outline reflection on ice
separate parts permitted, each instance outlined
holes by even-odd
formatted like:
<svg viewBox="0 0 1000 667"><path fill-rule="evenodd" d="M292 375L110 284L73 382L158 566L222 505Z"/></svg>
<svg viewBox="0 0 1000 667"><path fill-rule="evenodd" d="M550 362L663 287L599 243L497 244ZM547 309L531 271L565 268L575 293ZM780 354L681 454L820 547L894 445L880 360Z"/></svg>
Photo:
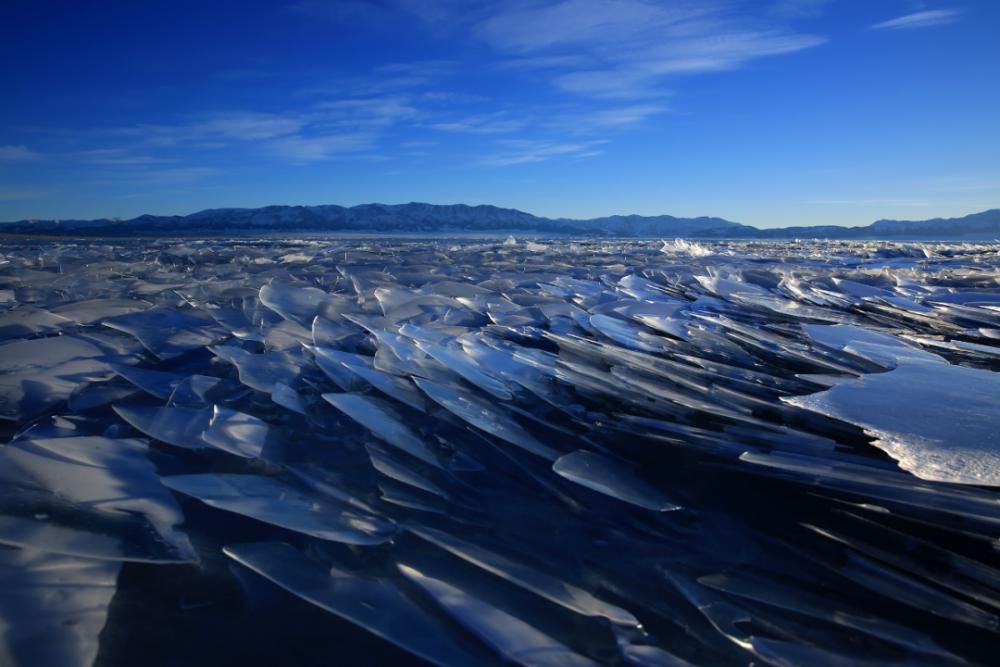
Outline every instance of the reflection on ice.
<svg viewBox="0 0 1000 667"><path fill-rule="evenodd" d="M907 359L892 371L867 375L854 381L840 383L822 393L785 399L788 403L856 424L876 438L874 443L899 462L902 468L923 479L946 482L1000 486L1000 373L923 360Z"/></svg>

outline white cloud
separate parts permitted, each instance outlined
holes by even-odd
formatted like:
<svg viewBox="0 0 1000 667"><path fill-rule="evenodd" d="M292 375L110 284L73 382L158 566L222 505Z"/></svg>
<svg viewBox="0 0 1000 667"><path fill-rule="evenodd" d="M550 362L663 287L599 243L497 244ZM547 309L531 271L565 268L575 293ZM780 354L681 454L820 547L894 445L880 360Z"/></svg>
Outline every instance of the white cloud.
<svg viewBox="0 0 1000 667"><path fill-rule="evenodd" d="M351 98L322 102L316 105L317 111L307 115L310 124L325 127L386 127L401 122L415 119L421 115L408 96L396 95L389 96L362 98Z"/></svg>
<svg viewBox="0 0 1000 667"><path fill-rule="evenodd" d="M586 142L570 143L524 140L509 140L498 143L504 147L502 151L479 160L479 164L493 166L507 166L543 162L558 157L579 158L593 157L601 153L595 146L605 143L603 140Z"/></svg>
<svg viewBox="0 0 1000 667"><path fill-rule="evenodd" d="M915 29L947 24L957 21L961 14L959 10L926 10L905 15L872 25L871 29L885 29L896 30Z"/></svg>
<svg viewBox="0 0 1000 667"><path fill-rule="evenodd" d="M22 145L0 145L0 161L29 161L36 160L41 158L41 154Z"/></svg>
<svg viewBox="0 0 1000 667"><path fill-rule="evenodd" d="M139 168L167 163L171 161L162 158L158 158L147 155L134 155L125 149L117 148L109 148L105 149L94 149L75 154L81 159L89 163L105 166L116 167L132 167Z"/></svg>
<svg viewBox="0 0 1000 667"><path fill-rule="evenodd" d="M294 134L303 129L305 122L297 113L284 115L251 111L229 111L201 114L186 121L172 125L159 124L155 125L146 124L110 130L111 134L139 139L141 143L153 146L168 147L184 144L197 143L207 147L221 147L233 141L254 142Z"/></svg>
<svg viewBox="0 0 1000 667"><path fill-rule="evenodd" d="M302 129L303 121L293 115L288 116L256 112L240 111L213 114L204 120L193 124L188 128L192 134L208 138L229 139L249 141L268 139L294 134Z"/></svg>
<svg viewBox="0 0 1000 667"><path fill-rule="evenodd" d="M591 126L606 127L621 127L634 125L639 123L651 116L666 112L666 107L659 105L634 105L623 107L605 109L592 113L585 119Z"/></svg>
<svg viewBox="0 0 1000 667"><path fill-rule="evenodd" d="M659 88L669 76L734 69L756 58L784 54L816 46L826 41L820 36L796 33L765 18L734 15L731 3L682 1L668 4L639 0L563 0L556 2L505 5L476 26L473 32L496 50L512 56L512 67L534 67L552 69L552 82L563 91L585 96L628 98L656 97L664 92Z"/></svg>
<svg viewBox="0 0 1000 667"><path fill-rule="evenodd" d="M527 124L524 119L509 118L504 112L467 116L455 120L428 124L428 127L439 130L457 132L462 132L482 134L491 134L511 132L522 128Z"/></svg>
<svg viewBox="0 0 1000 667"><path fill-rule="evenodd" d="M770 13L775 16L787 18L813 18L821 15L833 0L779 0L770 7Z"/></svg>
<svg viewBox="0 0 1000 667"><path fill-rule="evenodd" d="M304 163L325 160L367 150L373 145L373 135L365 133L357 134L349 134L318 136L308 136L296 135L281 138L269 143L269 148L272 153L294 163Z"/></svg>

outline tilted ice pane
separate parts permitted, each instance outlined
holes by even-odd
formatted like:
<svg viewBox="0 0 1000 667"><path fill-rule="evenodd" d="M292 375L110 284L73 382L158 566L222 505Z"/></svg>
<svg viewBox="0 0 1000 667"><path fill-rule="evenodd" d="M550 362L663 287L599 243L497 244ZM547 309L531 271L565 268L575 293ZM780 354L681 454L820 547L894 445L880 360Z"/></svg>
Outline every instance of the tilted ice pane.
<svg viewBox="0 0 1000 667"><path fill-rule="evenodd" d="M416 383L433 401L472 425L503 440L548 460L555 460L559 455L558 451L542 443L522 427L507 413L491 404L486 400L457 385L447 385L420 378L413 378Z"/></svg>
<svg viewBox="0 0 1000 667"><path fill-rule="evenodd" d="M607 456L584 450L577 450L561 457L554 463L553 470L559 475L600 493L646 509L657 511L672 511L682 509L656 488L640 479L627 465L620 461Z"/></svg>
<svg viewBox="0 0 1000 667"><path fill-rule="evenodd" d="M180 374L117 364L112 367L118 375L145 392L157 398L166 400L171 394L177 385L186 377Z"/></svg>
<svg viewBox="0 0 1000 667"><path fill-rule="evenodd" d="M113 407L114 411L131 426L148 436L164 443L188 449L200 449L207 446L201 435L209 427L213 413L210 408L170 407L119 404Z"/></svg>
<svg viewBox="0 0 1000 667"><path fill-rule="evenodd" d="M61 553L114 560L130 560L146 562L186 562L197 560L186 535L177 528L184 519L175 500L161 484L155 469L147 457L147 447L142 441L93 436L19 440L0 450L0 480L4 484L0 501L0 542Z"/></svg>
<svg viewBox="0 0 1000 667"><path fill-rule="evenodd" d="M237 456L248 458L260 458L266 445L272 441L272 429L269 424L252 415L216 405L213 409L212 417L208 428L202 432L202 439L210 445Z"/></svg>
<svg viewBox="0 0 1000 667"><path fill-rule="evenodd" d="M388 579L349 576L326 568L284 543L256 543L229 546L224 549L226 555L281 587L317 606L336 615L433 664L445 667L461 667L483 663L486 656L464 642L450 626L408 598Z"/></svg>
<svg viewBox="0 0 1000 667"><path fill-rule="evenodd" d="M639 625L638 620L626 610L598 599L590 593L550 574L444 532L416 525L408 525L407 530L463 559L515 584L577 613L587 616L600 616L620 625L635 627Z"/></svg>
<svg viewBox="0 0 1000 667"><path fill-rule="evenodd" d="M9 342L0 346L0 419L21 420L41 413L51 407L68 399L75 388L83 382L108 379L115 374L103 359L105 351L93 341L81 337L65 335L61 336Z"/></svg>
<svg viewBox="0 0 1000 667"><path fill-rule="evenodd" d="M108 298L70 302L53 307L49 310L78 324L94 324L105 319L148 309L152 306L149 302L136 300Z"/></svg>
<svg viewBox="0 0 1000 667"><path fill-rule="evenodd" d="M337 393L322 394L323 399L366 428L379 438L393 446L435 467L442 467L436 456L427 446L398 416L394 415L391 406L379 399L357 394Z"/></svg>
<svg viewBox="0 0 1000 667"><path fill-rule="evenodd" d="M333 300L330 294L314 287L290 285L275 281L263 286L260 290L259 296L262 303L272 310L280 314L283 318L297 322L305 326L311 326L313 318L322 313Z"/></svg>
<svg viewBox="0 0 1000 667"><path fill-rule="evenodd" d="M96 659L99 648L99 636L105 624L112 599L116 591L120 563L55 554L39 550L0 547L0 626L4 627L0 639L0 664L16 667L71 665L89 667Z"/></svg>
<svg viewBox="0 0 1000 667"><path fill-rule="evenodd" d="M509 661L531 667L596 667L597 663L577 653L518 618L483 601L444 581L428 576L411 566L401 563L397 567L409 580L421 588L458 622Z"/></svg>
<svg viewBox="0 0 1000 667"><path fill-rule="evenodd" d="M410 379L394 376L371 367L344 363L344 367L353 373L359 376L383 393L418 411L426 412L426 398Z"/></svg>
<svg viewBox="0 0 1000 667"><path fill-rule="evenodd" d="M0 313L0 340L20 338L53 333L66 326L72 325L72 322L68 319L43 309L30 306L23 306Z"/></svg>
<svg viewBox="0 0 1000 667"><path fill-rule="evenodd" d="M418 340L418 347L439 362L471 383L497 398L503 400L510 400L512 395L508 386L501 380L495 377L477 363L459 347L442 345Z"/></svg>
<svg viewBox="0 0 1000 667"><path fill-rule="evenodd" d="M163 484L174 491L193 497L213 507L326 540L355 545L369 545L382 544L390 539L395 530L391 523L370 515L366 515L325 499L317 494L307 492L273 478L246 474L193 474L162 477Z"/></svg>
<svg viewBox="0 0 1000 667"><path fill-rule="evenodd" d="M167 308L156 308L115 317L103 320L105 326L130 334L140 341L144 347L161 359L167 359L179 356L189 351L201 348L228 338L230 334L206 316L190 311L184 311Z"/></svg>

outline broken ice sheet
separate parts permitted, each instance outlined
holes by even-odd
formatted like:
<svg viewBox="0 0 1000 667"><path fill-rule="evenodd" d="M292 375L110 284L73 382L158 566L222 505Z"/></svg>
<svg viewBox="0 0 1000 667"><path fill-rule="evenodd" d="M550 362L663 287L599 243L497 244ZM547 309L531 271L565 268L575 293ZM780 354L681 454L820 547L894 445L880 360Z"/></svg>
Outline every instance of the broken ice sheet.
<svg viewBox="0 0 1000 667"><path fill-rule="evenodd" d="M410 379L391 375L371 367L344 363L344 367L353 373L359 376L383 393L420 412L426 412L427 402L425 397Z"/></svg>
<svg viewBox="0 0 1000 667"><path fill-rule="evenodd" d="M261 287L259 294L260 301L267 307L280 315L287 320L291 320L305 326L311 326L314 317L325 314L333 305L335 301L335 297L317 288L309 286L299 286L273 281Z"/></svg>
<svg viewBox="0 0 1000 667"><path fill-rule="evenodd" d="M93 299L66 303L50 308L50 312L57 314L76 323L85 325L94 324L108 318L144 310L151 307L150 303L145 301L128 299L112 299Z"/></svg>
<svg viewBox="0 0 1000 667"><path fill-rule="evenodd" d="M104 380L113 376L114 372L104 360L106 353L94 340L78 336L65 335L61 336L15 341L0 345L0 419L19 421L38 415L51 407L68 399L76 387L86 381Z"/></svg>
<svg viewBox="0 0 1000 667"><path fill-rule="evenodd" d="M600 616L625 627L639 627L639 621L628 611L599 599L588 592L552 575L441 531L412 524L404 527L409 531L447 551L496 575L568 609L585 616Z"/></svg>
<svg viewBox="0 0 1000 667"><path fill-rule="evenodd" d="M887 368L895 367L903 359L912 359L932 361L936 360L943 361L939 356L923 350L909 342L898 337L882 332L851 325L823 325L807 324L802 327L810 338L824 347L849 353Z"/></svg>
<svg viewBox="0 0 1000 667"><path fill-rule="evenodd" d="M119 404L112 407L114 411L131 426L146 435L164 443L188 449L200 449L207 446L201 435L209 426L212 419L213 411L207 408L169 407Z"/></svg>
<svg viewBox="0 0 1000 667"><path fill-rule="evenodd" d="M31 549L0 547L0 628L0 664L12 667L75 665L89 667L95 661L99 647L99 636L108 616L108 609L115 593L120 564L116 562L80 558Z"/></svg>
<svg viewBox="0 0 1000 667"><path fill-rule="evenodd" d="M474 359L465 353L461 348L436 344L425 341L418 341L417 346L436 360L472 384L500 400L509 400L513 397L510 390L506 383L490 374L487 370L479 366Z"/></svg>
<svg viewBox="0 0 1000 667"><path fill-rule="evenodd" d="M209 346L210 351L220 358L236 366L240 382L248 387L268 394L273 391L276 383L280 382L293 386L301 374L305 363L300 350L267 352L259 354L254 354L234 345Z"/></svg>
<svg viewBox="0 0 1000 667"><path fill-rule="evenodd" d="M717 573L700 577L698 583L720 591L820 620L833 623L905 648L918 654L931 655L953 664L961 664L960 659L939 646L917 630L897 624L879 617L865 614L846 601L840 600L833 604L829 590L822 595L804 588L798 583L783 583L777 575L770 577L751 572L738 571Z"/></svg>
<svg viewBox="0 0 1000 667"><path fill-rule="evenodd" d="M398 568L407 578L422 589L459 623L482 640L504 658L511 662L528 666L549 667L596 667L597 663L579 654L518 618L471 595L447 582L427 575L410 565L399 563Z"/></svg>
<svg viewBox="0 0 1000 667"><path fill-rule="evenodd" d="M166 400L179 383L184 379L184 375L150 369L128 366L119 364L111 366L117 374L133 385L154 397Z"/></svg>
<svg viewBox="0 0 1000 667"><path fill-rule="evenodd" d="M191 562L197 560L186 534L176 527L184 521L175 499L162 485L154 467L147 457L147 446L140 440L107 438L100 435L16 440L0 450L0 542L65 554L112 560L127 560L141 562Z"/></svg>
<svg viewBox="0 0 1000 667"><path fill-rule="evenodd" d="M488 662L488 656L467 643L452 627L408 598L400 589L387 579L358 577L326 568L285 543L254 543L228 546L223 549L227 556L308 602L334 614L431 663L445 667L462 667Z"/></svg>
<svg viewBox="0 0 1000 667"><path fill-rule="evenodd" d="M36 335L53 333L66 326L73 324L70 320L46 310L30 306L23 306L0 313L0 340L5 340L19 338L25 338Z"/></svg>
<svg viewBox="0 0 1000 667"><path fill-rule="evenodd" d="M1000 373L930 361L904 359L894 370L866 375L857 379L840 383L821 393L782 399L788 403L857 425L876 438L874 444L896 459L900 467L925 480L994 486L1000 486Z"/></svg>
<svg viewBox="0 0 1000 667"><path fill-rule="evenodd" d="M242 412L217 414L212 440L244 458L151 446L151 457L176 480L268 472L265 482L219 493L220 501L306 531L317 500L331 521L348 508L367 518L384 511L429 523L450 554L411 535L376 546L348 546L287 532L310 553L268 569L267 575L294 590L299 563L327 586L307 594L409 643L408 624L426 631L428 651L444 635L471 649L450 661L463 664L501 661L390 564L419 562L421 571L543 629L561 644L616 664L677 665L673 652L695 664L845 663L838 642L867 647L896 660L991 664L991 642L965 642L955 618L920 617L924 608L958 598L994 609L996 488L919 480L870 447L860 428L777 400L830 388L886 382L896 374L857 377L927 359L948 379L949 361L993 371L1000 337L997 244L920 247L880 242L726 242L711 245L708 261L676 242L666 255L655 241L551 241L542 253L492 242L414 239L347 240L337 244L247 238L230 240L6 244L0 255L0 311L34 322L18 336L52 336L14 342L0 372L0 395L18 405L8 376L20 377L39 400L11 412L3 430L16 435L12 451L42 438L129 434L134 427L164 443L199 444L219 404ZM106 559L178 562L142 512L102 511L132 488L85 503L70 503L3 466L7 537ZM380 401L367 417L377 430L396 419L448 469L444 472L368 435L314 400L335 387ZM157 360L131 335L94 324L133 312L140 319L151 309L192 317L192 346L178 359ZM662 517L581 488L550 469L561 453L583 448L601 454L595 470L572 469L578 480L649 505L649 490L692 507L690 517ZM828 537L802 541L799 568L786 569L788 559L755 560L750 545L789 540L790 520L823 528ZM217 511L192 498L182 504L193 529L209 517L259 540L284 529ZM655 575L662 563L677 563L708 606L703 620ZM914 422L993 396L977 384L932 404L906 404ZM852 551L876 560L847 563L863 587L850 586L830 569L804 563ZM235 656L244 639L214 634L215 622L230 623L227 607L203 611L221 655ZM133 572L179 569L130 566L127 595L154 609L158 594ZM330 572L327 559L349 555L358 568L387 578ZM384 614L398 602L426 620L391 625ZM201 322L237 337L205 351ZM834 504L849 504L878 519L877 527L847 520ZM263 627L279 629L288 607L257 608ZM620 619L617 653L600 611ZM925 581L946 598L918 596L908 579ZM747 555L762 580L734 580ZM221 534L197 534L211 553L222 549ZM134 630L115 612L109 638ZM203 480L187 489L209 498L216 488ZM68 413L33 421L64 399ZM204 660L201 645L193 647L177 664ZM361 589L372 592L373 612L355 602ZM337 636L349 654L360 630ZM558 658L562 650L526 655L524 661ZM623 544L637 545L636 558L617 558ZM649 624L646 632L628 624L629 612ZM892 583L880 565L908 576ZM117 403L125 422L100 406ZM858 648L852 658L876 659ZM273 464L288 463L286 479Z"/></svg>
<svg viewBox="0 0 1000 667"><path fill-rule="evenodd" d="M445 500L451 500L450 494L440 486L405 461L401 460L385 447L376 442L368 442L365 447L372 465L376 471L389 478L406 485L412 486L426 492L437 496Z"/></svg>
<svg viewBox="0 0 1000 667"><path fill-rule="evenodd" d="M470 391L456 385L447 385L420 378L413 378L416 383L433 401L472 425L503 440L548 460L555 460L559 455L558 451L542 443L518 424L512 417L483 398L476 396Z"/></svg>
<svg viewBox="0 0 1000 667"><path fill-rule="evenodd" d="M391 406L386 401L358 394L336 393L322 394L322 398L352 419L366 428L379 438L391 445L435 467L443 468L434 453L427 446L394 412Z"/></svg>
<svg viewBox="0 0 1000 667"><path fill-rule="evenodd" d="M321 539L355 545L375 545L387 542L395 531L393 524L380 518L338 505L316 494L307 492L273 478L246 474L192 474L162 477L163 484L172 490L197 499L210 506Z"/></svg>
<svg viewBox="0 0 1000 667"><path fill-rule="evenodd" d="M147 349L161 359L170 359L228 338L230 334L207 316L195 311L166 308L156 308L148 310L136 312L105 319L103 325L132 335Z"/></svg>
<svg viewBox="0 0 1000 667"><path fill-rule="evenodd" d="M202 433L201 438L210 445L234 455L246 458L259 458L263 455L265 446L275 441L273 430L269 424L252 415L216 405L212 410L212 417L208 427Z"/></svg>
<svg viewBox="0 0 1000 667"><path fill-rule="evenodd" d="M671 511L682 509L654 487L640 479L625 463L607 456L584 450L578 450L560 457L553 465L553 470L563 477L600 493L639 507L655 511Z"/></svg>
<svg viewBox="0 0 1000 667"><path fill-rule="evenodd" d="M170 395L167 402L169 406L190 407L194 408L211 407L215 402L227 403L238 400L252 391L233 380L209 376L194 374L179 382Z"/></svg>

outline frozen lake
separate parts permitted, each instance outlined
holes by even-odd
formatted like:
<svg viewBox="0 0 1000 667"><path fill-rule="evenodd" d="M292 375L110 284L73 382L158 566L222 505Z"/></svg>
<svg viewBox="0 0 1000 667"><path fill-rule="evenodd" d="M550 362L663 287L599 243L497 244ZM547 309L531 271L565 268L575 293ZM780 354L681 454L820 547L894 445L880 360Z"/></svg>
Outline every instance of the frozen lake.
<svg viewBox="0 0 1000 667"><path fill-rule="evenodd" d="M294 239L3 241L0 245L0 430L0 665L434 664L615 665L990 664L1000 641L1000 245L861 242L696 242L639 240L310 237Z"/></svg>

